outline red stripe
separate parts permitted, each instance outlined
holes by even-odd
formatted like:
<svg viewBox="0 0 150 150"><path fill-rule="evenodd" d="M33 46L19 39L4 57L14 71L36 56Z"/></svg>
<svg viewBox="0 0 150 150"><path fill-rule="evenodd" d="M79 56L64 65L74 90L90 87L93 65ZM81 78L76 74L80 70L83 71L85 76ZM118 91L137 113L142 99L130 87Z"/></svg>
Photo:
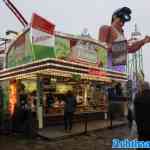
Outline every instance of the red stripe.
<svg viewBox="0 0 150 150"><path fill-rule="evenodd" d="M50 34L54 34L54 30L55 26L54 24L48 21L42 17L34 13L32 17L32 21L31 25L32 27L41 31L46 32Z"/></svg>

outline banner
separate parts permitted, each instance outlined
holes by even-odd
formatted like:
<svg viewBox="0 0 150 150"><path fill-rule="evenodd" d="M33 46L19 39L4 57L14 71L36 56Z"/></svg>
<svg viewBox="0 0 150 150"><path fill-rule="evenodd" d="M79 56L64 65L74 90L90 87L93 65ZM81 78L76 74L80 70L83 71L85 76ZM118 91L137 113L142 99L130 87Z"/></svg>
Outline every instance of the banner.
<svg viewBox="0 0 150 150"><path fill-rule="evenodd" d="M32 17L31 28L32 44L35 60L36 60L49 57L55 57L54 47L55 45L55 40L54 31L55 25L49 21L48 21L44 18L34 13Z"/></svg>
<svg viewBox="0 0 150 150"><path fill-rule="evenodd" d="M94 64L95 66L98 65L98 58L97 53L95 47L95 45L89 42L80 40L80 41L77 42L75 46L72 47L71 59L75 60L73 61L89 64Z"/></svg>
<svg viewBox="0 0 150 150"><path fill-rule="evenodd" d="M107 50L105 48L101 47L98 47L96 48L98 59L100 62L100 67L107 67L107 56L108 58L107 54Z"/></svg>
<svg viewBox="0 0 150 150"><path fill-rule="evenodd" d="M62 59L66 59L71 51L70 45L70 41L71 40L60 37L57 37L56 35L55 40L55 52L56 58Z"/></svg>
<svg viewBox="0 0 150 150"><path fill-rule="evenodd" d="M125 72L126 70L126 66L124 65L119 65L113 66L112 63L112 53L108 53L108 59L107 64L108 68L114 70L114 71Z"/></svg>
<svg viewBox="0 0 150 150"><path fill-rule="evenodd" d="M125 40L123 41L118 41L113 43L112 46L112 64L113 66L120 65L126 65L127 63L127 41Z"/></svg>
<svg viewBox="0 0 150 150"><path fill-rule="evenodd" d="M12 67L16 67L16 66L28 63L33 61L32 47L30 39L30 32L29 30L25 32L17 38L15 42L11 45L6 56L6 67L8 68Z"/></svg>

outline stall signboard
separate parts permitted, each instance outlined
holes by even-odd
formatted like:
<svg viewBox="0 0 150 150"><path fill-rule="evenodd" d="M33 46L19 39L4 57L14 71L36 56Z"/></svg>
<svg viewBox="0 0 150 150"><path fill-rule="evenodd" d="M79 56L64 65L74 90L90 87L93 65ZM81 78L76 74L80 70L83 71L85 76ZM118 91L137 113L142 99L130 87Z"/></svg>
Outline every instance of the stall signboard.
<svg viewBox="0 0 150 150"><path fill-rule="evenodd" d="M70 55L70 59L76 62L86 63L91 64L98 65L99 62L98 59L97 53L95 49L95 45L91 43L87 42L80 40L82 41L78 41L75 46L72 47L72 51Z"/></svg>
<svg viewBox="0 0 150 150"><path fill-rule="evenodd" d="M101 76L106 77L107 75L107 73L106 72L94 69L89 69L89 74L91 75L100 76L103 77Z"/></svg>
<svg viewBox="0 0 150 150"><path fill-rule="evenodd" d="M107 50L105 48L101 47L97 47L96 49L98 57L98 59L100 62L100 66L103 67L107 67Z"/></svg>
<svg viewBox="0 0 150 150"><path fill-rule="evenodd" d="M125 40L123 41L118 41L113 43L112 46L112 64L113 66L122 65L126 65L127 63L127 41Z"/></svg>
<svg viewBox="0 0 150 150"><path fill-rule="evenodd" d="M28 30L27 32L26 32L19 36L19 38L13 43L9 49L7 54L6 57L6 66L7 68L14 67L18 66L19 65L27 63L32 62L34 58L33 59L32 47L29 34L30 34Z"/></svg>
<svg viewBox="0 0 150 150"><path fill-rule="evenodd" d="M54 47L55 45L55 40L54 31L55 25L52 23L48 21L42 17L34 13L32 17L31 28L31 32L32 46L34 54L34 56L35 60L36 60L49 57L55 57Z"/></svg>
<svg viewBox="0 0 150 150"><path fill-rule="evenodd" d="M55 57L54 46L55 46L54 29L55 25L54 25L50 22L49 22L45 19L41 17L36 14L33 14L31 24L31 28L26 30L13 42L9 48L6 58L6 66L7 68L19 66L18 65L29 63L39 59Z"/></svg>
<svg viewBox="0 0 150 150"><path fill-rule="evenodd" d="M112 63L112 53L108 53L108 57L107 61L108 59L107 64L108 68L115 71L124 72L126 71L126 66L125 65L121 65L113 66Z"/></svg>
<svg viewBox="0 0 150 150"><path fill-rule="evenodd" d="M71 40L60 37L57 37L56 35L55 40L55 52L56 58L63 59L67 59L67 58L71 51L70 45L70 41Z"/></svg>

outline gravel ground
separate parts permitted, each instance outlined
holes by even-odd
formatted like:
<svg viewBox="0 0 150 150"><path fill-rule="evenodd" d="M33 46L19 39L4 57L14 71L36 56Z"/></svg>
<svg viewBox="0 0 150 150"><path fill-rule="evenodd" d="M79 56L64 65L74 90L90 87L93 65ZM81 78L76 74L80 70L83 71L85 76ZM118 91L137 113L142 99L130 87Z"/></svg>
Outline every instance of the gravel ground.
<svg viewBox="0 0 150 150"><path fill-rule="evenodd" d="M90 133L87 135L76 136L68 139L65 139L57 141L47 141L39 139L28 139L18 135L6 135L0 136L0 149L3 150L47 150L111 150L112 148L111 149L112 138L121 138L121 139L130 137L129 136L129 131L127 126L122 126L124 127L115 128L111 130L111 129L94 132Z"/></svg>

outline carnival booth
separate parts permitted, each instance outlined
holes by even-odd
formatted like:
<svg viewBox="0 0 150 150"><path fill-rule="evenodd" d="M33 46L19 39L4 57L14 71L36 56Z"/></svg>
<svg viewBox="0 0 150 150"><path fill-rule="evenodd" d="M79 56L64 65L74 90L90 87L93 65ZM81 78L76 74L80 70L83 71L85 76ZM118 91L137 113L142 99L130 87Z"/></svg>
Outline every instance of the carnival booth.
<svg viewBox="0 0 150 150"><path fill-rule="evenodd" d="M12 116L15 111L16 106L20 106L22 102L22 94L25 93L26 97L26 102L33 98L30 102L33 109L36 113L36 116L39 128L43 128L43 125L48 125L48 120L53 117L54 119L58 116L63 116L63 112L65 95L70 89L75 94L77 101L77 107L76 114L79 114L83 112L100 112L103 114L108 112L108 106L109 102L108 97L108 89L113 83L126 82L127 80L127 74L121 70L114 70L111 65L108 68L107 47L105 44L101 43L95 39L67 34L55 31L55 25L36 14L33 15L31 26L21 33L17 38L10 46L7 51L6 62L6 68L0 72L0 79L4 94L5 104L5 109L9 111Z"/></svg>

